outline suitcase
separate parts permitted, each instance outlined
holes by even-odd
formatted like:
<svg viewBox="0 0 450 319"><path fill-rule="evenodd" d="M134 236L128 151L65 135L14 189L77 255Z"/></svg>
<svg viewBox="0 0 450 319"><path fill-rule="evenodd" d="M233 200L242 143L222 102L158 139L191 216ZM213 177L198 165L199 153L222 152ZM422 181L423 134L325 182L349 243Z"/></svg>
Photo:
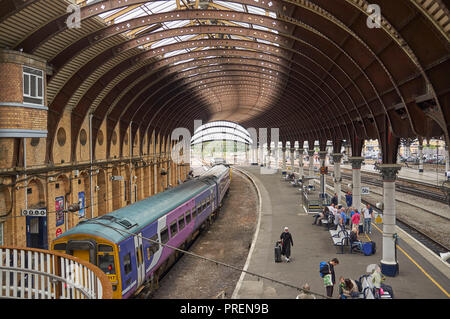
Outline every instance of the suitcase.
<svg viewBox="0 0 450 319"><path fill-rule="evenodd" d="M364 255L369 256L373 254L372 248L373 246L372 247L372 242L366 242L365 244L364 242L362 248Z"/></svg>
<svg viewBox="0 0 450 319"><path fill-rule="evenodd" d="M281 255L281 250L282 252L281 245L280 246L279 242L277 242L274 249L275 262L278 263L278 262L282 262Z"/></svg>

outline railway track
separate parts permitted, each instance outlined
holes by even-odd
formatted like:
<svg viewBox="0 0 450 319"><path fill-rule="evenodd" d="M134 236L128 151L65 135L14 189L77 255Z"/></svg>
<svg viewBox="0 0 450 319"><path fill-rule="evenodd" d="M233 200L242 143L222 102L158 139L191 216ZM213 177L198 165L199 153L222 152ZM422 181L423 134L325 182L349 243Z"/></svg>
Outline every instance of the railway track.
<svg viewBox="0 0 450 319"><path fill-rule="evenodd" d="M448 196L442 193L442 192L438 187L434 187L430 186L403 180L401 180L396 183L396 191L408 194L446 204L450 204ZM383 182L379 179L376 178L376 175L363 172L362 171L361 182L365 184L383 187ZM341 173L342 179L352 180L352 175L345 173Z"/></svg>

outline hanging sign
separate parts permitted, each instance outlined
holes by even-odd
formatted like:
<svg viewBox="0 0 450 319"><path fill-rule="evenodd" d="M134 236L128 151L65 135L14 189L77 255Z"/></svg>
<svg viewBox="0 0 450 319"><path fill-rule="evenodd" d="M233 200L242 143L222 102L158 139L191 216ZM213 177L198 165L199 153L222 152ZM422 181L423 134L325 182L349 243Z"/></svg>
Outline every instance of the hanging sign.
<svg viewBox="0 0 450 319"><path fill-rule="evenodd" d="M55 202L56 220L56 227L57 227L64 224L64 196L60 196L55 198Z"/></svg>
<svg viewBox="0 0 450 319"><path fill-rule="evenodd" d="M47 216L47 211L44 207L44 209L22 209L21 214L23 216L43 217L45 217Z"/></svg>
<svg viewBox="0 0 450 319"><path fill-rule="evenodd" d="M368 187L361 187L361 195L366 195L370 194L370 188Z"/></svg>
<svg viewBox="0 0 450 319"><path fill-rule="evenodd" d="M79 218L81 218L85 217L85 193L83 192L79 192L78 195L79 211Z"/></svg>

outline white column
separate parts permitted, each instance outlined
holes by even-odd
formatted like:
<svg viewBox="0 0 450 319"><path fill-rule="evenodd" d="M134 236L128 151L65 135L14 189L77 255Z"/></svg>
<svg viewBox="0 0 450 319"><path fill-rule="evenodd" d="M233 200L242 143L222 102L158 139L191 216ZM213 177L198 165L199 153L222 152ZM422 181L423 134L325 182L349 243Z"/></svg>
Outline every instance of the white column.
<svg viewBox="0 0 450 319"><path fill-rule="evenodd" d="M322 174L322 171L320 174L320 192L321 194L325 194L326 193L325 188L325 174ZM327 152L328 151L319 151L320 165L321 169L323 166L323 168L325 167L325 163Z"/></svg>
<svg viewBox="0 0 450 319"><path fill-rule="evenodd" d="M295 149L294 148L290 148L290 160L291 172L293 173L295 171L294 166L294 161L295 157L294 159L295 155L294 153Z"/></svg>
<svg viewBox="0 0 450 319"><path fill-rule="evenodd" d="M342 204L341 197L342 199L341 188L341 184L342 180L341 175L341 168L340 170L341 164L341 160L344 154L340 153L333 153L332 156L333 156L334 168L334 191L337 195L338 200L338 204Z"/></svg>
<svg viewBox="0 0 450 319"><path fill-rule="evenodd" d="M267 167L270 168L271 166L271 150L269 147L267 150Z"/></svg>
<svg viewBox="0 0 450 319"><path fill-rule="evenodd" d="M304 174L303 163L304 150L305 149L301 148L299 150L298 148L299 156L299 175L301 179Z"/></svg>
<svg viewBox="0 0 450 319"><path fill-rule="evenodd" d="M423 143L420 143L419 141L418 153L419 153L418 157L419 155L419 173L422 173L424 171L423 166Z"/></svg>
<svg viewBox="0 0 450 319"><path fill-rule="evenodd" d="M450 157L448 145L446 143L445 148L445 152L444 150L445 156L445 172L448 172L450 169L450 165L449 161Z"/></svg>
<svg viewBox="0 0 450 319"><path fill-rule="evenodd" d="M395 182L397 174L401 167L399 164L380 164L380 169L383 179L383 200L384 204L383 213L383 229L382 252L381 268L384 275L389 276L396 276L398 273L398 262L396 258L396 254L395 239L397 235L395 230L396 226L396 214L395 191Z"/></svg>
<svg viewBox="0 0 450 319"><path fill-rule="evenodd" d="M349 160L352 165L352 181L353 185L352 192L352 207L356 208L357 210L361 212L361 167L362 161L365 159L362 157L350 157Z"/></svg>
<svg viewBox="0 0 450 319"><path fill-rule="evenodd" d="M314 176L314 149L310 150L308 150L309 160L309 176L312 177ZM313 183L311 179L309 180L308 181L308 185L313 185Z"/></svg>
<svg viewBox="0 0 450 319"><path fill-rule="evenodd" d="M283 147L282 150L282 168L285 172L286 170L286 148Z"/></svg>

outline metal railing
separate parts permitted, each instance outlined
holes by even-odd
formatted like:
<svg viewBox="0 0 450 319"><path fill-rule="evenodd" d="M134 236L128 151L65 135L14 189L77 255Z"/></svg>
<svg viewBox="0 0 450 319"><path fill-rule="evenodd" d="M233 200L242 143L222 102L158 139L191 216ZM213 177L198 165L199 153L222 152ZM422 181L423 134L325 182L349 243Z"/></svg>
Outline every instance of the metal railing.
<svg viewBox="0 0 450 319"><path fill-rule="evenodd" d="M0 298L25 299L112 299L112 286L106 275L96 266L72 256L52 251L27 248L5 247L0 247Z"/></svg>

